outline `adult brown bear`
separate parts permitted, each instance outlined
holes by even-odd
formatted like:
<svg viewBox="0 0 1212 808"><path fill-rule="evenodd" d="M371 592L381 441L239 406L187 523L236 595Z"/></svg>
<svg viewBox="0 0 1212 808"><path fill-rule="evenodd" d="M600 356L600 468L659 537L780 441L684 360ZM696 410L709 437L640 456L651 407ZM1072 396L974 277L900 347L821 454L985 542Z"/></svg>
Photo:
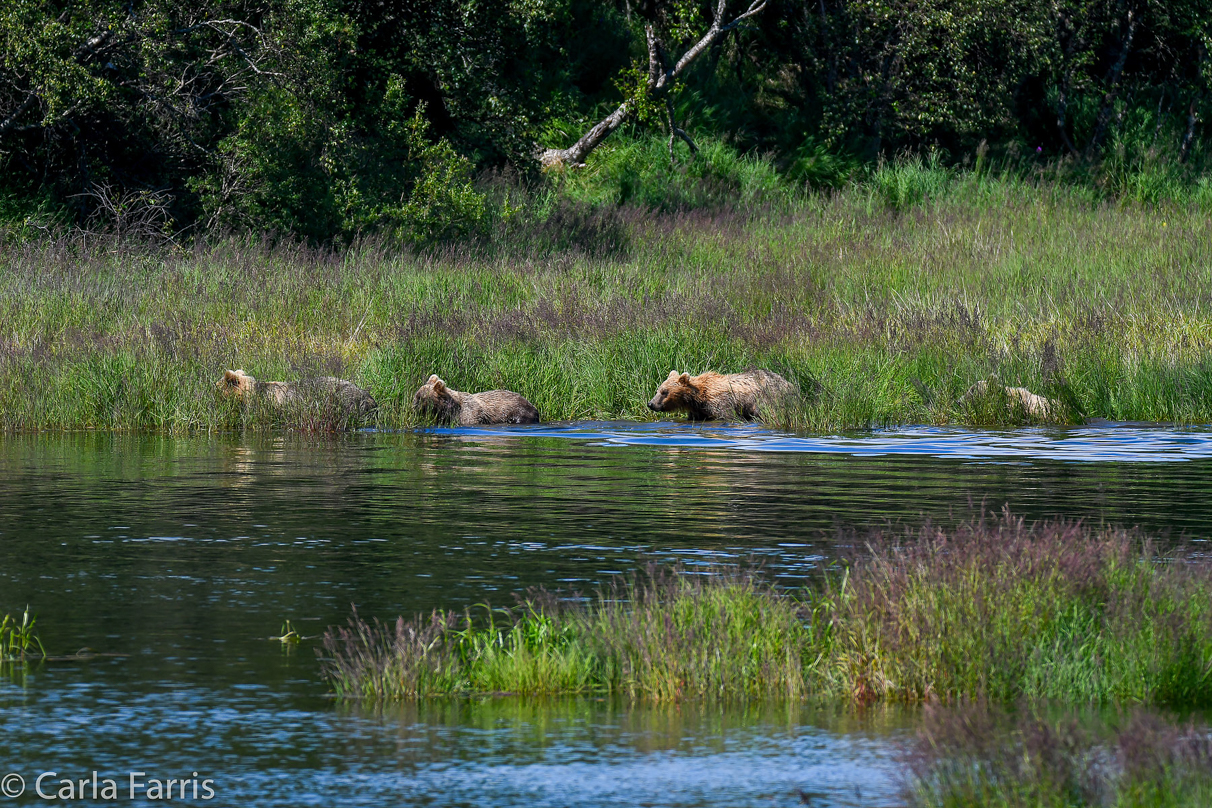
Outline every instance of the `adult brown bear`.
<svg viewBox="0 0 1212 808"><path fill-rule="evenodd" d="M710 371L696 376L672 371L648 404L650 409L660 412L686 411L691 420L727 420L737 418L751 420L761 418L762 410L796 392L795 386L778 374L766 370L756 369L734 374L721 374Z"/></svg>

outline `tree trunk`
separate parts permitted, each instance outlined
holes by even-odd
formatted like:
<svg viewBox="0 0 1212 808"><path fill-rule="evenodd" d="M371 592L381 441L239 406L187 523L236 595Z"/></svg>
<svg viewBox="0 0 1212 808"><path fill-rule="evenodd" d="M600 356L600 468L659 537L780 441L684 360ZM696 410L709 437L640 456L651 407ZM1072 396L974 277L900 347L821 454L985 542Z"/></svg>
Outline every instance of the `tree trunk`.
<svg viewBox="0 0 1212 808"><path fill-rule="evenodd" d="M1099 113L1095 130L1087 147L1085 156L1087 160L1092 159L1100 146L1106 130L1117 93L1118 84L1131 47L1138 20L1135 14L1129 10L1128 15L1128 29L1121 52L1108 75L1107 87L1102 106Z"/></svg>
<svg viewBox="0 0 1212 808"><path fill-rule="evenodd" d="M1070 138L1067 131L1067 92L1069 84L1067 75L1058 95L1057 116L1057 127L1063 143L1070 152L1075 156L1080 154Z"/></svg>
<svg viewBox="0 0 1212 808"><path fill-rule="evenodd" d="M563 166L578 167L583 165L586 157L608 136L623 123L631 112L632 103L630 99L625 101L613 112L586 132L574 145L566 149L546 149L540 156L540 162L545 167Z"/></svg>
<svg viewBox="0 0 1212 808"><path fill-rule="evenodd" d="M1197 110L1197 100L1192 100L1189 109L1187 121L1187 127L1180 147L1179 158L1179 163L1185 163L1193 140L1195 128L1198 119Z"/></svg>
<svg viewBox="0 0 1212 808"><path fill-rule="evenodd" d="M9 129L14 126L20 117L32 107L37 98L36 93L30 92L22 103L9 117L0 122L0 135L3 135Z"/></svg>
<svg viewBox="0 0 1212 808"><path fill-rule="evenodd" d="M689 65L725 34L737 27L746 19L762 11L769 0L752 0L748 8L728 23L723 22L728 0L718 0L715 16L708 30L701 39L688 49L672 67L665 67L660 44L651 25L646 28L649 62L649 71L645 91L653 101L663 98L672 88L677 79L685 72ZM636 100L630 97L611 113L592 127L573 145L565 149L546 149L540 153L539 160L545 168L565 166L576 167L583 165L586 158L601 142L626 121L636 107ZM670 134L685 138L689 144L691 139L674 126L672 115L668 116L674 131Z"/></svg>

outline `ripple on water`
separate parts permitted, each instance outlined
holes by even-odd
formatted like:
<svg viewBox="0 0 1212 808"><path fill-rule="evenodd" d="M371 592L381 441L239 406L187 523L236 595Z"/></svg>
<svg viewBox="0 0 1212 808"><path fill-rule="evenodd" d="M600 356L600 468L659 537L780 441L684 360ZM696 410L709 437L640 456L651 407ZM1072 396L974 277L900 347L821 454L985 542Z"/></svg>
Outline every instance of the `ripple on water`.
<svg viewBox="0 0 1212 808"><path fill-rule="evenodd" d="M521 436L574 439L598 446L645 446L693 450L729 450L739 452L795 452L875 457L890 455L915 455L943 459L1006 461L1011 460L1053 460L1099 462L1177 462L1212 458L1212 431L1205 427L1182 428L1157 425L1106 422L1078 427L1031 427L1008 430L974 430L957 427L915 426L839 435L801 436L767 430L755 425L636 424L613 422L579 422L529 427L468 427L428 430L435 434L457 435L471 438Z"/></svg>

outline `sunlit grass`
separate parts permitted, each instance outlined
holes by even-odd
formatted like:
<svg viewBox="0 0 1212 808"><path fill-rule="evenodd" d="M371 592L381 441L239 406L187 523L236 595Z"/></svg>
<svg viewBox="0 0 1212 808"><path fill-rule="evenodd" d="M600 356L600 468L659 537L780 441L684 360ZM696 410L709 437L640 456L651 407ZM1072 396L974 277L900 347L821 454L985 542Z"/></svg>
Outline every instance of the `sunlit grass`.
<svg viewBox="0 0 1212 808"><path fill-rule="evenodd" d="M6 663L23 662L29 657L44 658L46 654L36 628L36 615L31 615L28 605L20 622L7 613L0 621L0 664Z"/></svg>
<svg viewBox="0 0 1212 808"><path fill-rule="evenodd" d="M903 423L1005 424L1022 419L1011 411L974 410L958 400L974 382L993 377L1066 403L1058 418L1212 423L1212 221L1201 198L1152 206L1093 202L1081 188L941 172L928 166L901 167L835 194L801 196L746 210L706 210L660 215L633 208L599 210L591 226L570 219L559 252L531 249L540 230L503 231L499 241L418 257L368 243L333 253L237 238L163 255L134 249L84 249L69 240L0 247L0 423L6 429L226 429L255 427L338 428L319 412L280 416L217 402L212 385L225 368L241 368L266 381L335 374L366 386L381 405L377 422L389 428L415 425L409 397L431 372L461 391L510 388L531 399L546 419L653 418L643 405L669 369L734 371L765 366L796 380L806 394L770 419L777 426L828 431Z"/></svg>
<svg viewBox="0 0 1212 808"><path fill-rule="evenodd" d="M806 695L802 663L806 637L799 626L799 604L750 576L725 575L708 578L650 571L648 575L621 583L574 607L541 592L514 609L480 618L472 612L461 615L440 612L391 625L365 623L355 616L346 628L331 630L325 637L327 676L339 695L383 699L502 692L524 695L604 692L671 702L685 698L743 698L777 694L796 699Z"/></svg>

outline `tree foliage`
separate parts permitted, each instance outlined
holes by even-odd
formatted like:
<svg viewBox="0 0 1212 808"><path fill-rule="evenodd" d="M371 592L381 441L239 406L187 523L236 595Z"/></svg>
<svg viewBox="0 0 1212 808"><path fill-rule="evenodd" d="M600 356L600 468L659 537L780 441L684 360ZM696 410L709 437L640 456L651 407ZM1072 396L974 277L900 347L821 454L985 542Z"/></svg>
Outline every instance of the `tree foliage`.
<svg viewBox="0 0 1212 808"><path fill-rule="evenodd" d="M509 165L533 177L540 149L566 147L606 112L634 96L642 113L632 125L668 133L672 124L772 158L789 177L829 184L860 164L905 152L931 152L952 163L990 154L1009 160L1065 160L1085 167L1154 159L1202 166L1206 122L1212 111L1212 6L1201 0L776 0L707 50L657 103L641 104L650 64L649 42L675 55L699 40L713 18L715 3L697 0L102 0L9 0L0 6L0 216L36 215L84 224L154 198L157 215L134 218L184 230L255 229L325 241L383 230L416 242L457 237L482 230L485 202L472 181L477 171Z"/></svg>

